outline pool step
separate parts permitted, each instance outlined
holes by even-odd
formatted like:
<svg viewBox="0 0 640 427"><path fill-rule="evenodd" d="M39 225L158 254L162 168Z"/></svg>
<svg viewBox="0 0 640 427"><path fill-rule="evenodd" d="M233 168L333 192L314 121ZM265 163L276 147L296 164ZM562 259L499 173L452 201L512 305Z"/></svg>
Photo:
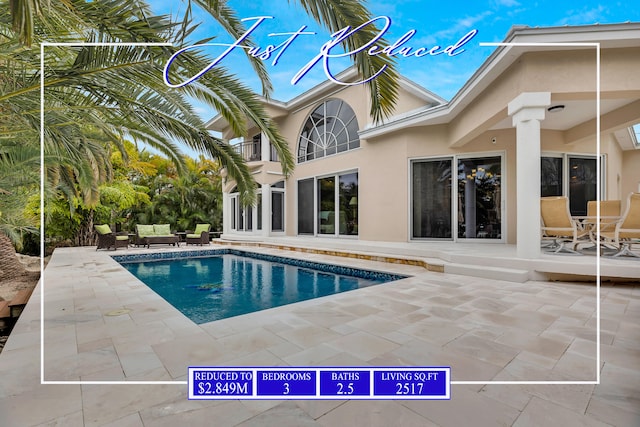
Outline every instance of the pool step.
<svg viewBox="0 0 640 427"><path fill-rule="evenodd" d="M482 258L474 257L466 257L468 262L464 264L447 261L437 258L414 257L403 255L386 256L373 253L368 253L360 251L354 251L311 248L289 245L278 245L267 243L243 242L221 242L230 245L251 246L268 247L283 250L287 250L299 252L308 252L318 254L343 257L344 258L356 258L374 261L400 264L421 266L429 271L464 275L484 278L496 280L504 280L522 283L530 280L529 273L526 269L518 269L480 265L471 263L482 262Z"/></svg>
<svg viewBox="0 0 640 427"><path fill-rule="evenodd" d="M521 269L477 265L453 263L444 263L444 272L447 273L478 277L495 280L501 280L522 283L530 280L529 271Z"/></svg>

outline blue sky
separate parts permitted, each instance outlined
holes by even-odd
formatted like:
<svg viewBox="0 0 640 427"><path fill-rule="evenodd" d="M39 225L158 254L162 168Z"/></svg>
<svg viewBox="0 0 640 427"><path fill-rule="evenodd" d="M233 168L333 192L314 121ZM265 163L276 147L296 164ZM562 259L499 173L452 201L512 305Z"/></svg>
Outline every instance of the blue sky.
<svg viewBox="0 0 640 427"><path fill-rule="evenodd" d="M498 0L466 2L454 2L407 0L369 1L367 6L374 16L388 16L391 20L391 26L385 34L386 41L393 42L413 28L417 32L405 46L430 48L436 45L447 46L453 44L474 28L478 33L464 48L464 52L452 57L446 55L403 58L397 58L400 73L449 101L490 54L494 48L479 46L480 42L498 42L503 40L513 25L526 25L532 27L618 23L640 21L640 9L635 1L604 2L590 1L577 2ZM273 98L283 101L287 101L325 80L326 76L321 64L317 64L295 85L291 84L292 77L318 53L323 44L331 39L330 34L317 25L295 1L273 0L256 0L250 3L236 0L230 0L229 5L235 9L241 18L273 16L260 24L252 34L263 49L270 44L276 45L284 41L288 36L268 36L273 33L293 32L305 25L314 35L299 36L280 57L278 63L273 65L273 55L265 62L274 86ZM241 52L233 52L220 62L245 83L260 93L260 84ZM218 43L233 43L233 39L225 33L217 23L200 11L195 11L195 20L202 23L194 35L195 39L215 36ZM152 7L156 13L179 13L185 3L151 0ZM332 59L331 64L336 73L349 64ZM198 106L204 118L211 118L215 113ZM214 57L220 55L225 48L219 47L209 52Z"/></svg>

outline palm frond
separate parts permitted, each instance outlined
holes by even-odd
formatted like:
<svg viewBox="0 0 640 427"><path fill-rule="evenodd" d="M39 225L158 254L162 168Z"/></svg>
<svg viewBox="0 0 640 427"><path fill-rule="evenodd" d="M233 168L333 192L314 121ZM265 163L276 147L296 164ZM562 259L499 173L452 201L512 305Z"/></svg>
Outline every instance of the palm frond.
<svg viewBox="0 0 640 427"><path fill-rule="evenodd" d="M226 0L191 0L206 11L233 37L237 40L246 32L246 28L233 9L228 6ZM274 90L264 64L261 60L248 54L248 49L246 56L255 72L261 81L263 94L267 99ZM249 36L243 41L243 45L253 49L256 45Z"/></svg>
<svg viewBox="0 0 640 427"><path fill-rule="evenodd" d="M353 55L353 61L363 79L369 87L371 103L370 114L376 124L391 115L398 98L398 75L393 58L385 55L369 55L365 49ZM325 26L332 34L347 27L356 28L371 20L372 16L361 1L357 0L297 0L304 10L320 24ZM372 25L368 25L344 40L343 45L347 52L351 52L373 40L379 33L379 29ZM376 78L372 78L383 69L383 74ZM383 46L386 42L380 38L379 43Z"/></svg>

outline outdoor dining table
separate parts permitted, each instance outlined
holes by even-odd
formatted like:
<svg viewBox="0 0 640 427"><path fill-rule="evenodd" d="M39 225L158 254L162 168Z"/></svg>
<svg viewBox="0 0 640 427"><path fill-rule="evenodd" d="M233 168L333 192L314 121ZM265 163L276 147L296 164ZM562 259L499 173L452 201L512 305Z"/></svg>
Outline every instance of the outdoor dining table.
<svg viewBox="0 0 640 427"><path fill-rule="evenodd" d="M616 249L606 245L603 241L596 241L597 235L597 229L598 217L600 221L600 231L606 228L609 232L615 224L621 220L622 216L572 216L572 219L576 221L584 230L589 232L589 239L595 245L592 247L588 247L583 249L594 249L599 246L602 254L602 248Z"/></svg>
<svg viewBox="0 0 640 427"><path fill-rule="evenodd" d="M595 230L598 220L598 216L572 216L573 221L574 220L588 230L590 229ZM620 216L600 216L599 218L601 226L601 230L605 226L613 225L620 221L622 217Z"/></svg>

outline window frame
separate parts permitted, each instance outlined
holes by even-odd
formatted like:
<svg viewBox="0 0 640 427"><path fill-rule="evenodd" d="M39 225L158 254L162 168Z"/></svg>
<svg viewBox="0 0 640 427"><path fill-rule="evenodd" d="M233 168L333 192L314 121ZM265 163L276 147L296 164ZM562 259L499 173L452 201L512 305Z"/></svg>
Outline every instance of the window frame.
<svg viewBox="0 0 640 427"><path fill-rule="evenodd" d="M359 223L358 230L355 234L347 234L341 233L339 224L340 218L340 188L339 190L340 177L353 174L357 174L358 190L358 200L360 196L359 188L360 182L360 174L359 169L356 168L332 173L301 178L296 181L296 236L303 236L328 238L359 239ZM326 178L334 178L333 210L334 214L334 233L320 233L319 226L319 218L318 181ZM299 202L300 182L312 180L313 184L313 234L308 232L300 233L300 219ZM355 214L359 222L360 214L359 201Z"/></svg>
<svg viewBox="0 0 640 427"><path fill-rule="evenodd" d="M296 163L300 164L341 154L360 148L361 142L358 133L360 128L357 116L352 107L345 100L338 98L330 98L323 101L314 108L311 111L306 117L298 134L298 141L296 147ZM318 150L309 151L309 145L312 144L316 147L320 146L314 142L312 138L303 135L307 128L310 129L309 136L315 130L320 140L324 137L325 145L321 156L317 156ZM329 132L324 130L322 134L316 130L319 126L327 124L327 118L334 118L335 120ZM335 115L327 115L327 105L332 102L340 102ZM342 132L347 132L347 139L344 144L338 145L337 142ZM326 135L329 133L337 143L333 145L326 145ZM323 110L320 120L314 120L314 116L321 107ZM345 111L350 115L348 120L342 120L339 114ZM349 127L355 122L354 136L350 138L350 132ZM338 122L342 124L341 130L336 133L333 133ZM342 151L339 147L347 146ZM305 144L303 149L303 139Z"/></svg>
<svg viewBox="0 0 640 427"><path fill-rule="evenodd" d="M408 212L407 235L410 242L430 241L467 242L474 242L492 244L505 244L508 240L508 229L507 225L508 211L506 196L508 192L507 186L508 168L506 151L502 150L500 151L474 152L457 154L412 157L408 159L408 179L409 183L408 188ZM458 164L460 159L470 159L485 158L500 157L502 179L500 180L501 188L500 202L501 220L501 237L492 239L486 238L472 238L460 237L458 231L458 221L457 214L459 206L458 199L459 195L458 190ZM451 181L451 228L452 238L435 238L413 237L413 168L412 164L423 161L432 161L445 160L450 158L452 162Z"/></svg>
<svg viewBox="0 0 640 427"><path fill-rule="evenodd" d="M600 154L599 159L597 154L569 152L559 152L543 151L541 154L541 161L543 157L552 158L562 158L562 170L563 174L562 179L562 194L559 195L571 198L570 189L570 172L569 168L570 160L575 158L582 159L590 159L596 161L596 169L599 161L600 165L600 176L596 178L596 197L599 197L599 200L606 200L607 194L607 170L606 166L607 162L607 154ZM598 180L599 182L599 194L597 194L598 188Z"/></svg>

